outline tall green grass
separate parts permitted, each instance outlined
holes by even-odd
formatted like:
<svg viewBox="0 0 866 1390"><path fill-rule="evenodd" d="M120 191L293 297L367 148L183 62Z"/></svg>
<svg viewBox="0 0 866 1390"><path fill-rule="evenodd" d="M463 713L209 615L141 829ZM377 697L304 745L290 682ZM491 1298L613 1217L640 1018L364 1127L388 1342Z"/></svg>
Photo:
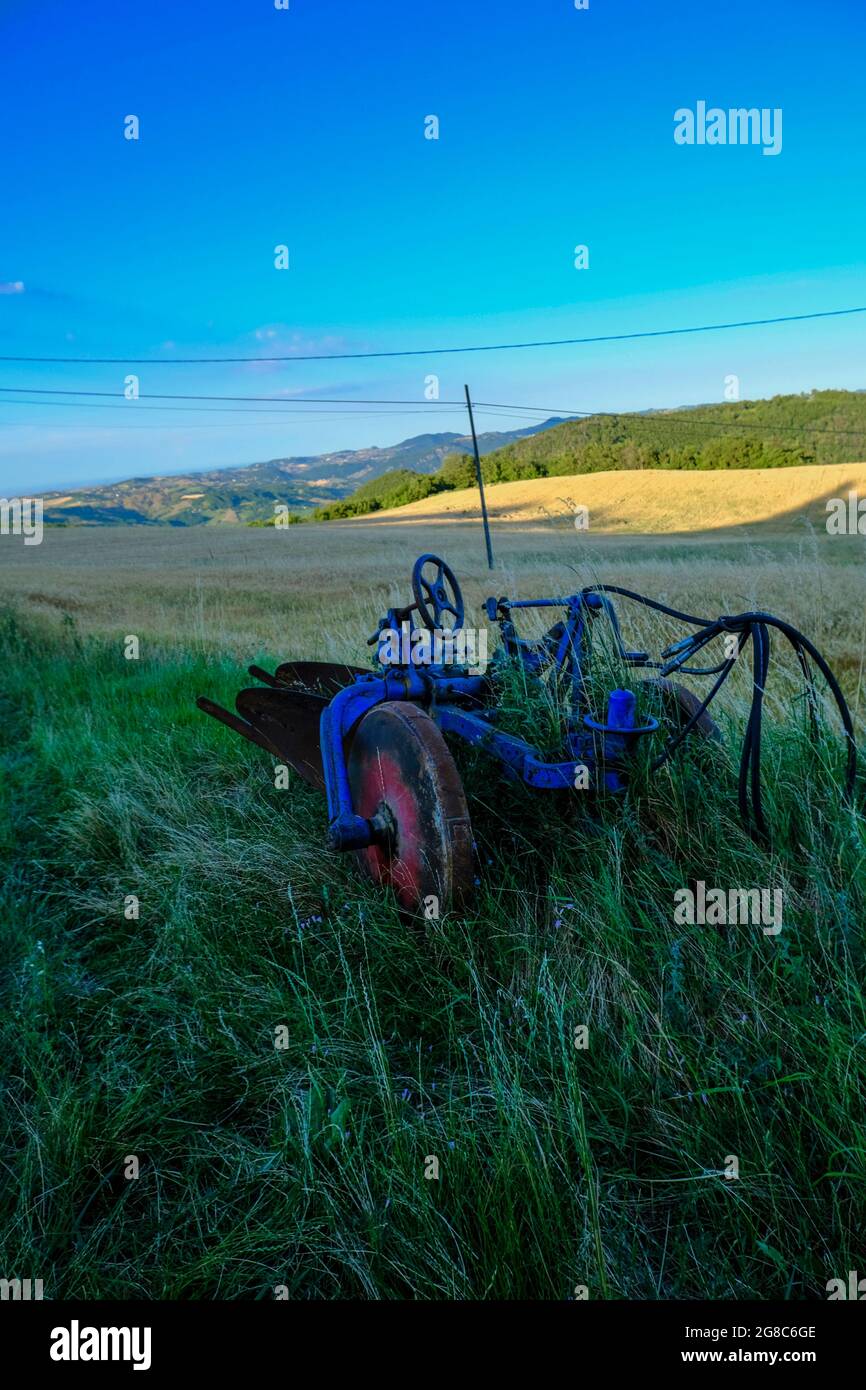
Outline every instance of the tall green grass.
<svg viewBox="0 0 866 1390"><path fill-rule="evenodd" d="M324 800L298 782L276 791L271 759L197 713L193 698L204 691L228 704L246 676L232 660L149 647L141 662L123 660L121 644L6 620L0 646L3 727L2 804L3 1155L1 1275L43 1278L47 1297L269 1298L284 1284L292 1298L569 1299L583 1285L591 1298L822 1298L827 1280L864 1265L866 1015L863 1008L866 833L862 816L845 809L800 735L796 707L783 707L767 754L775 838L769 851L751 841L736 820L733 749L693 749L654 777L643 762L630 795L615 804L533 794L498 782L478 753L461 758L478 850L478 900L472 914L414 928L360 878L353 860L326 853ZM712 885L785 889L784 930L675 926L673 891L698 878ZM123 914L129 894L141 901L138 921ZM739 1158L739 1179L723 1176L729 1154ZM139 1178L124 1176L127 1155L139 1157Z"/></svg>

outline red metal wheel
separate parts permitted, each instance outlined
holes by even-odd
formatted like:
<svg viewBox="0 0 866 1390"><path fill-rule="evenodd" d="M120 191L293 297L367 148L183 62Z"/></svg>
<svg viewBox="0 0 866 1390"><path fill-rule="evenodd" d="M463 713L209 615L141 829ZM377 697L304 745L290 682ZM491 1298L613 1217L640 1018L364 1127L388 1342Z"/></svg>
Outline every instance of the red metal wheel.
<svg viewBox="0 0 866 1390"><path fill-rule="evenodd" d="M656 711L675 734L695 715L702 702L695 693L681 684L662 677L656 676L642 681L641 686L657 704ZM723 742L721 731L708 711L704 711L694 726L694 732L714 742Z"/></svg>
<svg viewBox="0 0 866 1390"><path fill-rule="evenodd" d="M425 911L430 916L467 905L473 886L472 836L467 804L460 777L441 733L431 717L412 703L395 701L376 706L361 719L352 739L348 760L348 774L356 813L367 818L383 813L393 828L389 844L358 851L358 858L367 874L380 884L392 887L400 906L408 912ZM436 898L435 913L425 899Z"/></svg>

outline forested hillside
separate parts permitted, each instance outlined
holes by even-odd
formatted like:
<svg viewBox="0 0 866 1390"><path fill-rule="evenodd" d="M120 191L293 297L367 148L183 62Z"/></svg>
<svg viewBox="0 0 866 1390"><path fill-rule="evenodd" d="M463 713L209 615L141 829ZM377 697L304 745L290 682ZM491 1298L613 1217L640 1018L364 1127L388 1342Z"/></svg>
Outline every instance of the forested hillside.
<svg viewBox="0 0 866 1390"><path fill-rule="evenodd" d="M746 469L849 462L866 459L866 392L826 391L641 414L596 415L566 422L537 435L515 441L487 455L482 462L483 478L490 483L540 477L582 474L623 469ZM436 473L424 476L405 469L385 473L346 498L322 507L313 514L317 520L356 516L418 500L445 491L472 486L475 471L470 455L450 455Z"/></svg>

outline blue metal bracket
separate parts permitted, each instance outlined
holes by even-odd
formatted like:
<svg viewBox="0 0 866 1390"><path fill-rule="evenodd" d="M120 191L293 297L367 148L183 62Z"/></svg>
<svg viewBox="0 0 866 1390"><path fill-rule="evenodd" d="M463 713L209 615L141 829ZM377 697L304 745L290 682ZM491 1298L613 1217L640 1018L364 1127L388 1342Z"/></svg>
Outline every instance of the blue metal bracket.
<svg viewBox="0 0 866 1390"><path fill-rule="evenodd" d="M572 679L572 700L568 760L544 761L537 746L495 728L495 710L467 707L463 697L472 696L477 705L490 688L484 677L466 675L456 667L384 666L383 673L358 676L352 684L335 695L320 717L320 736L329 818L329 842L337 850L361 849L379 842L388 828L355 813L346 763L346 739L360 719L377 705L387 701L413 701L426 708L441 730L482 748L503 765L508 774L537 789L574 789L578 768L587 767L592 785L616 792L625 788L623 769L636 738L656 730L659 721L652 719L640 726L636 722L636 696L629 690L611 691L604 724L586 714L583 669L589 621L603 611L611 621L620 656L635 666L646 663L646 654L625 651L614 611L606 596L596 593L579 593L560 598L516 601L489 598L485 606L489 620L498 622L505 656L519 659L527 671L537 672L550 665ZM519 638L510 615L517 609L563 607L566 615L539 642ZM412 614L410 609L391 609L369 642L380 646L384 628L396 628ZM581 721L593 734L581 735L574 726ZM596 735L601 735L601 748L596 748Z"/></svg>

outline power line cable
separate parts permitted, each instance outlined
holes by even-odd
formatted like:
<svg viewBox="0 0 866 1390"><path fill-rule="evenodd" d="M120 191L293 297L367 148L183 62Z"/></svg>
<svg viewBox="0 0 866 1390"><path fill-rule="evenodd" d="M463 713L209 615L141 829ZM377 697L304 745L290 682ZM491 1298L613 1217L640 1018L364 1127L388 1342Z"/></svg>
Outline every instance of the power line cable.
<svg viewBox="0 0 866 1390"><path fill-rule="evenodd" d="M101 402L70 400L57 401L43 400L33 401L3 396L0 400L0 406L7 404L28 405L39 408L44 407L122 410L130 414L141 412L173 411L184 413L211 413L249 415L271 415L294 419L293 411L256 407L249 408L182 405L178 406L156 405L140 405L140 399L117 405ZM395 411L361 409L357 411L341 411L331 410L298 412L299 418L327 419L353 418L395 418ZM430 415L431 411L420 406L399 412L400 416L406 414ZM454 407L445 413L450 414L458 413L458 408Z"/></svg>
<svg viewBox="0 0 866 1390"><path fill-rule="evenodd" d="M638 411L587 411L574 409L569 411L548 407L527 407L517 405L504 408L531 411L544 418L562 415L564 424L569 418L626 420L637 423L653 423L691 427L731 428L771 432L785 431L804 432L832 435L851 435L858 436L866 434L866 421L862 428L851 429L816 426L805 423L775 424L765 424L741 420L724 420L716 418L685 418L692 411L701 410L703 406L674 408L670 410ZM496 403L478 402L479 405L491 406Z"/></svg>
<svg viewBox="0 0 866 1390"><path fill-rule="evenodd" d="M833 310L685 327L569 338L431 348L312 354L291 354L264 356L154 358L133 356L119 357L65 357L0 355L0 361L24 363L121 365L126 364L169 365L187 365L331 361L412 357L557 347L628 341L809 321L866 313L866 305Z"/></svg>
<svg viewBox="0 0 866 1390"><path fill-rule="evenodd" d="M143 399L159 400L253 402L279 403L288 406L299 404L421 406L422 402L416 400L396 399L338 398L290 396L262 396L214 394L167 393L140 393L136 398L126 398L123 391L114 391L16 386L12 387L0 387L0 392L22 391L29 394L121 398L132 401ZM440 406L458 406L465 411L465 400L437 400L426 403L433 409Z"/></svg>
<svg viewBox="0 0 866 1390"><path fill-rule="evenodd" d="M20 392L37 395L60 395L73 398L88 397L124 399L125 404L109 408L129 410L139 408L142 401L176 401L250 403L265 403L281 406L278 410L235 410L240 414L290 414L291 408L298 405L382 406L399 407L402 414L435 414L444 407L451 413L465 410L465 402L445 400L433 401L424 406L420 401L387 399L214 395L210 394L144 393L128 401L121 392L74 389L17 387L0 387L0 405L9 399L5 393ZM766 424L739 419L701 418L686 418L690 411L703 407L683 407L678 411L596 411L573 408L534 407L517 403L496 403L479 401L472 404L490 414L501 412L516 419L522 414L544 418L560 417L563 423L579 419L604 419L623 420L633 424L656 424L695 428L722 428L771 433L788 432L835 436L859 436L866 433L866 427L850 429L797 423ZM399 412L359 410L355 412L344 411L330 417L373 415L389 416ZM149 406L154 410L195 410L194 406ZM62 406L66 401L41 402L33 400L32 405L46 404ZM301 410L299 416L315 416L312 410Z"/></svg>
<svg viewBox="0 0 866 1390"><path fill-rule="evenodd" d="M50 407L65 409L92 409L124 411L128 414L146 414L166 411L188 414L212 413L242 415L271 415L286 418L297 424L300 420L285 410L258 408L191 406L140 405L130 402L123 405L88 401L35 401L6 397L1 397L0 405L29 405L37 408ZM397 414L393 411L375 410L361 410L352 412L340 411L307 412L307 416L319 422L346 419L395 419ZM486 410L478 412L496 419L513 419L524 421L524 416L505 411ZM431 415L431 411L419 408L399 411L400 419L405 415ZM463 415L465 407L446 410L447 415ZM244 421L222 421L222 426L231 425L240 426ZM129 423L126 428L147 428ZM465 438L454 430L455 438Z"/></svg>

